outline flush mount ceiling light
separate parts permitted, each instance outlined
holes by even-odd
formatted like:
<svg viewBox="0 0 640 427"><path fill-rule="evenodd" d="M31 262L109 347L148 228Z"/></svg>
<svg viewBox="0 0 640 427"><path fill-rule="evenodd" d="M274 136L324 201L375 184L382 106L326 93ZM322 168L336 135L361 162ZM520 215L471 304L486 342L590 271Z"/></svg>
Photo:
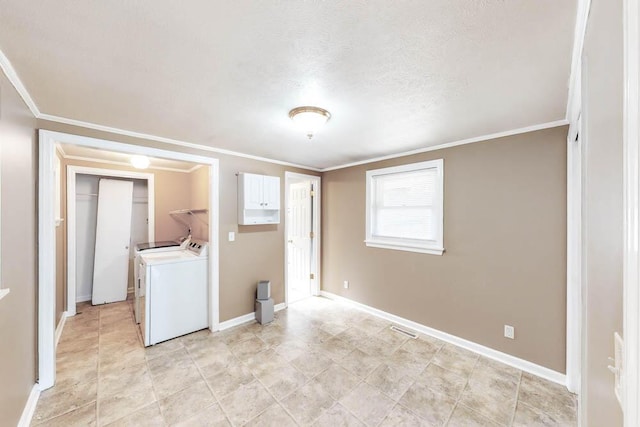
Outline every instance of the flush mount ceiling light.
<svg viewBox="0 0 640 427"><path fill-rule="evenodd" d="M318 107L310 106L301 106L293 109L289 112L289 116L296 126L305 131L310 140L316 132L330 119L331 115L327 110Z"/></svg>
<svg viewBox="0 0 640 427"><path fill-rule="evenodd" d="M149 166L150 162L149 158L145 156L139 155L135 155L133 156L132 156L130 161L133 166L138 169L145 169Z"/></svg>

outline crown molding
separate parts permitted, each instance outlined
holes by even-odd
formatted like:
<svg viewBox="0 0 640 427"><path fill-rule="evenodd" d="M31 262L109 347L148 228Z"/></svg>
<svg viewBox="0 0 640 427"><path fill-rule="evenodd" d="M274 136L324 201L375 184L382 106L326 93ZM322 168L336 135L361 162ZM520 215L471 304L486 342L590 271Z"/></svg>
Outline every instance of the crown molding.
<svg viewBox="0 0 640 427"><path fill-rule="evenodd" d="M41 115L40 111L24 85L10 62L0 49L0 67L9 80L21 97L34 116L37 118Z"/></svg>
<svg viewBox="0 0 640 427"><path fill-rule="evenodd" d="M321 172L326 172L355 166L408 156L452 147L491 140L499 138L521 134L568 125L569 123L566 119L550 122L530 126L491 134L465 139L436 145L404 152L374 158L322 169Z"/></svg>

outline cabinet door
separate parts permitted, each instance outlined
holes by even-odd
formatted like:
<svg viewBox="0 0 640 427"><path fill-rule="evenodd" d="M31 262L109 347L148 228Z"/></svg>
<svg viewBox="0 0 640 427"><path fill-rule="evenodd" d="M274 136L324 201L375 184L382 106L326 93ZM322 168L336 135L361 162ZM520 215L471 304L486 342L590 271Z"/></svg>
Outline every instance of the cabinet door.
<svg viewBox="0 0 640 427"><path fill-rule="evenodd" d="M244 209L263 209L263 175L250 174L246 173L244 176Z"/></svg>
<svg viewBox="0 0 640 427"><path fill-rule="evenodd" d="M280 209L280 178L272 176L264 176L263 197L263 209Z"/></svg>

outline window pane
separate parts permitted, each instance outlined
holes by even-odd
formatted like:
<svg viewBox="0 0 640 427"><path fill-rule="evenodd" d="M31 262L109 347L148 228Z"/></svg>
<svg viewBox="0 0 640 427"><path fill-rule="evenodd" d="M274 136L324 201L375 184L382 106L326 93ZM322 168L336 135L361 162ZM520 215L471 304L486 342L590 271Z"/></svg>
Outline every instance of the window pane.
<svg viewBox="0 0 640 427"><path fill-rule="evenodd" d="M434 168L415 171L384 175L374 177L374 183L376 190L376 206L381 207L420 206L432 206L434 202L436 178L437 178L437 170Z"/></svg>
<svg viewBox="0 0 640 427"><path fill-rule="evenodd" d="M378 208L374 214L373 235L381 237L402 238L424 240L436 240L436 231L434 209L427 207L397 207L395 208Z"/></svg>

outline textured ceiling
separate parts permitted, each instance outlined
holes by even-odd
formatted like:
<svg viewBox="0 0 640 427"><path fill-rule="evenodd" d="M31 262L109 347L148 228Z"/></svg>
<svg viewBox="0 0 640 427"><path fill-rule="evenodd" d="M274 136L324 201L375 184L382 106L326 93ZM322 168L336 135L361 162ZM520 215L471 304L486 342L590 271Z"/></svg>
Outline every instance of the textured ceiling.
<svg viewBox="0 0 640 427"><path fill-rule="evenodd" d="M291 1L197 1L181 2L166 0L123 2L90 0L76 1L0 0L0 49L6 55L42 113L321 168L439 144L564 119L566 107L576 5L576 0L541 0ZM309 104L329 109L333 117L311 142L290 121L287 114L292 107Z"/></svg>

